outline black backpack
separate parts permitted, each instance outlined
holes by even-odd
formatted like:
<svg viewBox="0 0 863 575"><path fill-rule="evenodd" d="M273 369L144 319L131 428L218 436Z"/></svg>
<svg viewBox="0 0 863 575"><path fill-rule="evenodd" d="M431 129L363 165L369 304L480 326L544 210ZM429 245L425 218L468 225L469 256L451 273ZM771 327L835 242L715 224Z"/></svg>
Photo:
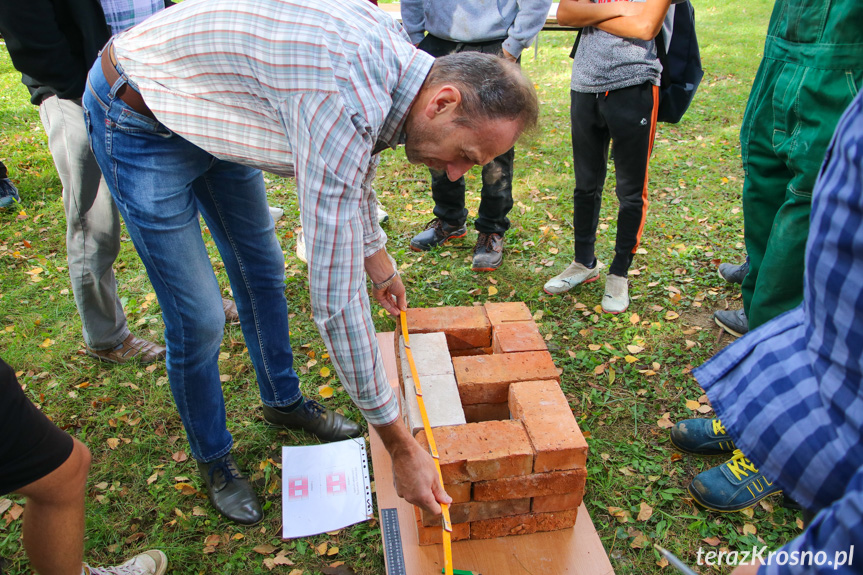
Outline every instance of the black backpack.
<svg viewBox="0 0 863 575"><path fill-rule="evenodd" d="M660 33L655 39L658 57L663 68L660 81L660 100L657 119L661 122L678 123L691 103L703 75L700 53L694 24L694 9L690 1L686 1L671 6ZM580 28L569 57L574 58L581 36Z"/></svg>
<svg viewBox="0 0 863 575"><path fill-rule="evenodd" d="M703 77L703 72L699 48L695 28L694 8L689 0L671 6L662 31L656 38L657 54L663 68L660 83L660 102L658 112L658 121L670 123L678 123L688 108ZM667 28L670 24L670 38L666 39Z"/></svg>

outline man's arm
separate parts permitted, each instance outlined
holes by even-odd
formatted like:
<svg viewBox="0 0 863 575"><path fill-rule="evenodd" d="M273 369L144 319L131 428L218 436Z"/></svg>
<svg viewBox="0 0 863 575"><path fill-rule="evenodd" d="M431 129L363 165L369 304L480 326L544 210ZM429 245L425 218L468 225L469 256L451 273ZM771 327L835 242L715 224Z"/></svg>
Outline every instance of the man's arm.
<svg viewBox="0 0 863 575"><path fill-rule="evenodd" d="M400 4L400 8L403 27L408 34L412 43L416 45L423 39L425 32L425 25L424 0L403 0Z"/></svg>
<svg viewBox="0 0 863 575"><path fill-rule="evenodd" d="M560 25L581 28L588 26L596 27L600 24L616 18L635 15L641 12L642 7L634 3L626 1L620 1L597 4L587 0L560 0L557 12L557 20Z"/></svg>
<svg viewBox="0 0 863 575"><path fill-rule="evenodd" d="M662 25L671 4L671 0L647 0L641 4L642 10L638 15L621 17L598 24L597 28L620 37L629 38L635 38L646 41L654 39L662 29Z"/></svg>
<svg viewBox="0 0 863 575"><path fill-rule="evenodd" d="M551 0L519 0L517 13L512 25L509 30L507 39L503 43L504 56L512 61L516 61L523 51L539 33L544 25L551 5Z"/></svg>

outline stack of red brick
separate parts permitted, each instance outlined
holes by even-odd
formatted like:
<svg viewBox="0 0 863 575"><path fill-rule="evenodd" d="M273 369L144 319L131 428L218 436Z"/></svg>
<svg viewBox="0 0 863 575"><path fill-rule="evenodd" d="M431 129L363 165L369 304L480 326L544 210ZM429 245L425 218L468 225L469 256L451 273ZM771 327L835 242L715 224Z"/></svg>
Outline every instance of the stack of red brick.
<svg viewBox="0 0 863 575"><path fill-rule="evenodd" d="M488 303L481 307L447 307L407 310L407 321L411 349L438 451L446 491L454 498L450 511L453 527L452 540L483 539L568 528L575 525L577 510L583 498L586 476L587 445L559 385L559 374L525 303ZM415 387L407 361L403 340L400 336L397 351L405 422L425 448L428 444L417 407ZM417 509L418 540L421 545L441 543L440 519L425 516Z"/></svg>

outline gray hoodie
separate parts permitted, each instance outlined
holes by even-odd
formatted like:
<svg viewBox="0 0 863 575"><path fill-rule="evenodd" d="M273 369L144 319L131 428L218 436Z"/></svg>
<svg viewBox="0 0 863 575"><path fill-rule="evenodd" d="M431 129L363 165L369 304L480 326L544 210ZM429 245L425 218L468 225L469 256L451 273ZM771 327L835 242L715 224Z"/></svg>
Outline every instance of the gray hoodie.
<svg viewBox="0 0 863 575"><path fill-rule="evenodd" d="M401 0L401 13L404 27L415 45L422 40L425 32L446 40L469 43L503 40L503 48L515 57L519 57L522 51L530 45L545 23L552 0Z"/></svg>

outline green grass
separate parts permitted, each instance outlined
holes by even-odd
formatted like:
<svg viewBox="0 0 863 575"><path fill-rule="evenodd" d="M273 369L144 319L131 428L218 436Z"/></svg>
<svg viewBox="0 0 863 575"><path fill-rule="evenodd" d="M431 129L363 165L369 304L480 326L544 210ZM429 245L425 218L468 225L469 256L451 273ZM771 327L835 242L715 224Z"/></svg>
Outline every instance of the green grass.
<svg viewBox="0 0 863 575"><path fill-rule="evenodd" d="M572 179L568 113L571 33L543 32L537 59L530 48L523 56L523 68L534 79L542 105L542 130L517 148L512 229L507 235L504 266L492 274L472 273L469 264L474 234L423 256L409 252L409 240L433 215L426 169L408 164L402 150L385 152L375 187L389 214L390 250L402 266L412 306L467 305L489 301L524 301L531 309L562 373L562 385L591 448L586 503L617 574L665 573L649 543L658 542L691 564L707 537L720 548L741 549L762 541L773 548L800 533L797 517L773 499L750 512L724 515L698 512L684 491L693 475L720 461L681 457L669 447L667 431L656 424L666 411L672 420L694 416L685 404L703 394L689 373L729 341L713 325L709 314L739 297L739 290L723 284L714 271L719 260L737 262L743 257L739 125L758 61L772 1L700 0L695 7L706 76L693 105L680 125L660 125L651 166L650 207L642 248L633 265L631 310L617 318L594 311L602 296L602 281L554 298L542 293L542 284L572 260ZM309 437L275 432L262 423L254 377L238 327L227 328L220 365L236 451L268 507L264 523L249 529L221 521L197 489L201 488L173 403L162 364L152 369L97 364L82 355L83 343L66 271L61 190L39 119L4 49L0 51L0 154L22 194L23 206L0 213L0 354L16 368L28 395L62 427L89 445L94 457L88 488L86 557L95 564L115 563L140 549L159 547L171 556L171 573L265 573L264 557L252 549L266 543L287 551L295 566L275 568L274 572L323 573L336 560L360 574L384 573L379 526L374 522L347 528L338 533L285 543L280 540L278 446L307 443ZM292 182L268 176L271 203L287 209L276 229L288 259L286 293L293 317L291 334L305 393L313 397L328 382L338 389L329 402L357 419L360 414L334 379L319 374L330 361L310 318L305 268L294 256L297 207ZM150 284L130 242L124 242L116 270L129 322L137 334L160 340L163 327ZM0 551L9 573L27 572L18 520L0 520ZM608 178L597 247L599 259L611 260L615 230L614 170ZM469 173L468 205L474 217L479 200L479 170ZM394 322L373 310L380 331L393 330ZM333 556L319 556L314 549L322 543L339 549ZM210 241L220 283L227 289L227 280ZM643 502L654 509L648 520L637 520ZM177 483L190 483L195 490L178 491ZM631 354L629 344L644 348ZM108 439L120 440L113 450Z"/></svg>

